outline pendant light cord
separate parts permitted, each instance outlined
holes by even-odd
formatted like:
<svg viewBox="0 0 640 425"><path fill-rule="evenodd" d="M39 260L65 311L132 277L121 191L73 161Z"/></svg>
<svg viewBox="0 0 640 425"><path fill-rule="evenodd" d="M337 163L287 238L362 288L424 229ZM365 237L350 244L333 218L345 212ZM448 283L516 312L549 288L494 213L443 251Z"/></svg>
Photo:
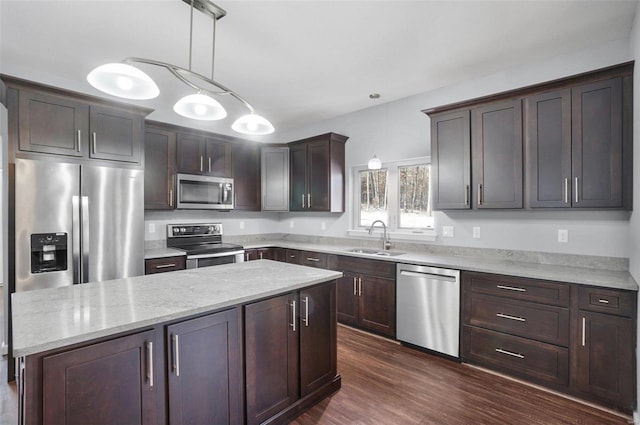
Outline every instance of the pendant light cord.
<svg viewBox="0 0 640 425"><path fill-rule="evenodd" d="M192 55L193 33L193 21L194 1L196 0L191 0L190 17L190 28L189 49L189 68L188 66L189 71L192 71ZM214 20L215 22L215 18L214 16Z"/></svg>
<svg viewBox="0 0 640 425"><path fill-rule="evenodd" d="M212 33L213 31L212 38L212 49L211 70L211 80L214 80L214 69L215 53L216 33L216 25L217 21L216 16L213 16L213 27Z"/></svg>

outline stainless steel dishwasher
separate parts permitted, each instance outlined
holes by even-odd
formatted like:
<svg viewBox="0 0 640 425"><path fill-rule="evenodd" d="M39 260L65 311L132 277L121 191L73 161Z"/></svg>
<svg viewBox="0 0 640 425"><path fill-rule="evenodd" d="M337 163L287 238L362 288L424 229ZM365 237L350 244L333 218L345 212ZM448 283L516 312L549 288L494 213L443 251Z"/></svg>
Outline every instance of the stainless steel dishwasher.
<svg viewBox="0 0 640 425"><path fill-rule="evenodd" d="M397 339L404 342L454 357L459 359L460 292L460 271L424 266L397 264L397 300L396 311Z"/></svg>

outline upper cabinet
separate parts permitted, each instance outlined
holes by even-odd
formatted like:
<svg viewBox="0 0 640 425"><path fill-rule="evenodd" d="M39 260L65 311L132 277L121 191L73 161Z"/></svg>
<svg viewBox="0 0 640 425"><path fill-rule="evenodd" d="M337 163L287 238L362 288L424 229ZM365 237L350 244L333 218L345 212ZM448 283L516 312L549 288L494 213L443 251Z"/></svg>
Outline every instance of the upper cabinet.
<svg viewBox="0 0 640 425"><path fill-rule="evenodd" d="M262 211L289 211L289 147L263 147L261 151L261 165Z"/></svg>
<svg viewBox="0 0 640 425"><path fill-rule="evenodd" d="M633 64L629 63L521 89L424 111L431 117L432 190L434 210L498 208L512 209L563 208L610 209L632 209L632 80Z"/></svg>
<svg viewBox="0 0 640 425"><path fill-rule="evenodd" d="M107 102L102 100L3 76L10 90L10 115L17 114L13 119L17 124L17 152L60 155L71 157L139 164L142 158L143 146L144 116L151 111Z"/></svg>
<svg viewBox="0 0 640 425"><path fill-rule="evenodd" d="M345 144L347 137L332 132L314 137L297 141L289 144L290 158L290 200L289 207L290 211L311 211L344 212L345 208L344 192L345 178Z"/></svg>
<svg viewBox="0 0 640 425"><path fill-rule="evenodd" d="M261 206L260 163L260 147L257 143L246 141L248 142L233 144L232 151L233 174L234 182L235 202L235 210L260 211Z"/></svg>
<svg viewBox="0 0 640 425"><path fill-rule="evenodd" d="M175 132L159 127L148 124L145 129L145 166L144 199L145 209L174 209L175 182L175 164L176 136Z"/></svg>
<svg viewBox="0 0 640 425"><path fill-rule="evenodd" d="M199 134L195 134L179 132L177 136L176 170L178 173L212 175L220 177L232 177L232 162L231 143L224 141L218 140Z"/></svg>

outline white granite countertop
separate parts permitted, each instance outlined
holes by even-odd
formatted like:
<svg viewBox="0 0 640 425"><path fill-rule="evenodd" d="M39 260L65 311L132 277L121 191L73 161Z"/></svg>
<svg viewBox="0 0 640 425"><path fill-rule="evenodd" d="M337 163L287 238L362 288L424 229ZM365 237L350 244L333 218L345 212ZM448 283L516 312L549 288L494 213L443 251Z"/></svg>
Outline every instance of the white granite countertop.
<svg viewBox="0 0 640 425"><path fill-rule="evenodd" d="M144 254L144 259L151 259L167 257L184 256L186 255L186 252L182 250L171 248L154 248L152 249L145 249Z"/></svg>
<svg viewBox="0 0 640 425"><path fill-rule="evenodd" d="M637 291L639 286L628 272L585 267L544 264L530 262L501 260L456 256L438 256L416 251L406 251L404 255L390 256L383 256L348 252L348 250L357 246L330 245L294 242L281 240L244 244L245 249L271 246L336 254L408 264L424 265L449 268L460 270L499 274L596 286L617 289Z"/></svg>
<svg viewBox="0 0 640 425"><path fill-rule="evenodd" d="M342 273L338 272L266 260L255 261L165 273L12 294L13 322L13 351L15 357L25 356L181 318L248 303L263 298L288 292L341 277Z"/></svg>

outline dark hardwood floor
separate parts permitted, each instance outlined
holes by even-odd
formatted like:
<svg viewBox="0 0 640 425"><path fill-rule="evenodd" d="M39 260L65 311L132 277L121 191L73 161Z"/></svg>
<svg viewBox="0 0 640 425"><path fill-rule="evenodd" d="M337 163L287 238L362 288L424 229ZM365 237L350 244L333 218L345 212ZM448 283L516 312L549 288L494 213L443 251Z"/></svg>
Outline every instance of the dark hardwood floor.
<svg viewBox="0 0 640 425"><path fill-rule="evenodd" d="M342 326L338 326L338 369L342 377L342 387L340 391L301 415L294 421L294 425L329 424L383 424L484 425L511 424L534 425L578 424L585 425L622 425L632 423L630 417L619 416L525 384L466 365L447 360Z"/></svg>

